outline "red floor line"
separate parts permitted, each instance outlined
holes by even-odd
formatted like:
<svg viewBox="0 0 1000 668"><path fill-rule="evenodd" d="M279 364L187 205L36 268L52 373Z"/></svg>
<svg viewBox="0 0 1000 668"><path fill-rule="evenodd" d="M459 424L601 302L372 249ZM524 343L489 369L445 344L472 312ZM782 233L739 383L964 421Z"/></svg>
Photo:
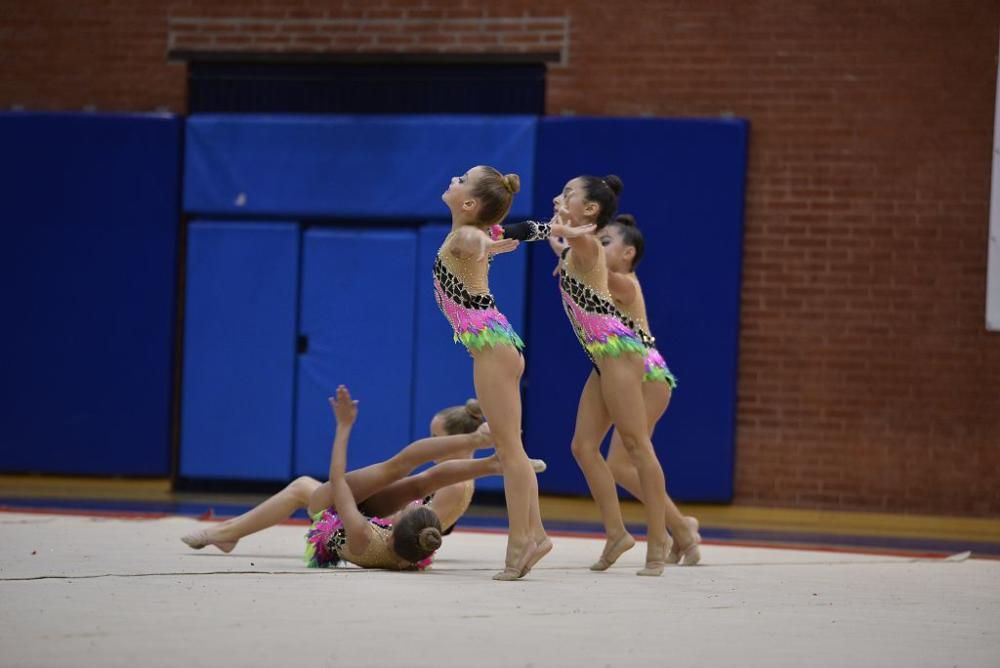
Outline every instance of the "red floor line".
<svg viewBox="0 0 1000 668"><path fill-rule="evenodd" d="M119 519L161 519L174 516L181 516L163 512L143 511L113 511L77 509L41 508L0 505L0 512L26 514L96 517Z"/></svg>

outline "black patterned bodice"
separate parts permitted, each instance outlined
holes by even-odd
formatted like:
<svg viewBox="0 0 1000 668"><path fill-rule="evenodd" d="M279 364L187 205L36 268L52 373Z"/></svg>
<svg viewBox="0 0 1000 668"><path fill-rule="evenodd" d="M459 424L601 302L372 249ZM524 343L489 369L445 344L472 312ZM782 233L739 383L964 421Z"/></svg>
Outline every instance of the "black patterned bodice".
<svg viewBox="0 0 1000 668"><path fill-rule="evenodd" d="M573 276L565 269L565 261L560 268L560 286L578 306L586 312L617 317L627 324L628 319L617 307L610 298L602 296L592 288Z"/></svg>
<svg viewBox="0 0 1000 668"><path fill-rule="evenodd" d="M491 293L476 294L470 293L460 279L447 268L439 255L435 260L433 267L433 275L437 283L446 297L455 303L467 309L485 310L496 307L495 299Z"/></svg>

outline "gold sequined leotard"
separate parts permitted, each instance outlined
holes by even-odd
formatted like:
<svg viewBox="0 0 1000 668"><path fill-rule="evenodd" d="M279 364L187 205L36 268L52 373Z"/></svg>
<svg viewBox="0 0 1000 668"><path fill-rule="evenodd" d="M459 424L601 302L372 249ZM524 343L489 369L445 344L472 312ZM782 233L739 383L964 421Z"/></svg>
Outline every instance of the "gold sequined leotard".
<svg viewBox="0 0 1000 668"><path fill-rule="evenodd" d="M392 550L392 524L386 520L376 517L369 517L368 522L371 532L370 540L364 551L359 554L351 553L347 545L346 529L334 508L328 508L315 514L311 525L306 535L306 561L309 566L322 568L336 565L340 561L346 561L365 568L373 568L393 570L402 570L414 567L421 569L431 564L432 556L414 565L406 563Z"/></svg>
<svg viewBox="0 0 1000 668"><path fill-rule="evenodd" d="M400 557L391 549L392 535L392 530L371 522L368 523L372 533L366 549L358 556L350 552L345 538L341 544L334 543L335 549L342 560L347 561L361 567L368 568L399 570L403 568Z"/></svg>

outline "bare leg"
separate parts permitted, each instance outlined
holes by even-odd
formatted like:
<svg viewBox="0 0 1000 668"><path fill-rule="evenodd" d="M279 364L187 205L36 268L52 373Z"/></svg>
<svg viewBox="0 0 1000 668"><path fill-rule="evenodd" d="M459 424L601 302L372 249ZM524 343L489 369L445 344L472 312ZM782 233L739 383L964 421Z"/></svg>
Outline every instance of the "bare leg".
<svg viewBox="0 0 1000 668"><path fill-rule="evenodd" d="M665 523L674 539L667 557L667 563L676 563L681 560L681 555L691 550L691 554L684 564L697 563L701 556L692 550L702 538L698 535L698 520L692 517L685 517L667 492L667 501ZM608 451L608 463L617 483L626 491L641 502L643 497L638 471L623 446L617 428L611 436L611 445ZM646 382L642 383L642 396L646 411L646 420L649 427L649 436L652 437L657 425L670 403L671 393L670 386L665 383Z"/></svg>
<svg viewBox="0 0 1000 668"><path fill-rule="evenodd" d="M290 517L295 511L308 505L310 497L321 484L313 478L303 476L295 480L279 492L249 511L239 516L225 521L213 527L184 536L181 540L194 549L200 549L207 545L214 545L224 552L230 552L241 538L264 529L271 527Z"/></svg>
<svg viewBox="0 0 1000 668"><path fill-rule="evenodd" d="M421 439L410 444L387 460L346 473L345 478L357 503L362 503L390 485L404 478L415 468L425 463L440 459L469 454L478 447L486 447L486 441L480 436L474 433ZM329 483L325 483L314 492L309 502L309 512L313 513L335 504Z"/></svg>
<svg viewBox="0 0 1000 668"><path fill-rule="evenodd" d="M441 493L462 483L483 477L503 475L499 460L495 454L486 458L451 460L439 463L420 473L400 480L369 498L366 505L373 513L387 515L397 511L413 500L423 498L433 493L438 495L433 501L437 501ZM545 461L530 458L530 463L534 472L545 471Z"/></svg>
<svg viewBox="0 0 1000 668"><path fill-rule="evenodd" d="M697 533L697 520L692 517L684 517L667 493L664 523L674 537L674 541L667 559L668 563L677 563L681 555L699 540ZM616 428L612 436L607 460L617 483L642 503L643 497L638 471L626 452ZM656 382L643 382L642 389L650 438L653 433L659 420L667 409L671 396L671 390L668 384Z"/></svg>
<svg viewBox="0 0 1000 668"><path fill-rule="evenodd" d="M622 444L621 437L616 428L612 434L607 461L617 484L641 501L642 499L638 472L628 455ZM667 409L671 396L671 391L668 384L656 382L643 382L642 387L643 400L649 434L651 438L658 422Z"/></svg>
<svg viewBox="0 0 1000 668"><path fill-rule="evenodd" d="M445 488L477 478L502 474L499 460L494 455L487 458L451 460L439 463L422 472L391 484L368 499L365 507L375 514L386 516L398 511L416 499L420 499ZM531 460L533 468L538 460Z"/></svg>
<svg viewBox="0 0 1000 668"><path fill-rule="evenodd" d="M641 575L660 575L666 560L668 535L663 521L666 516L665 478L650 441L642 393L643 359L637 355L627 354L619 358L604 359L601 363L601 387L605 403L622 440L622 445L637 468L647 521L647 546L646 567L637 573Z"/></svg>
<svg viewBox="0 0 1000 668"><path fill-rule="evenodd" d="M591 570L606 570L626 551L636 543L626 530L613 477L607 463L601 455L600 446L612 422L602 395L600 378L596 372L592 371L581 393L572 443L572 452L585 477L592 496L598 506L606 532L606 543L599 560L591 566Z"/></svg>
<svg viewBox="0 0 1000 668"><path fill-rule="evenodd" d="M504 571L495 575L495 579L510 580L522 577L545 551L551 548L542 526L538 500L537 480L521 441L521 405L519 381L524 365L523 359L512 346L498 345L474 353L474 382L477 395L494 437L496 453L502 467L509 524L509 531Z"/></svg>

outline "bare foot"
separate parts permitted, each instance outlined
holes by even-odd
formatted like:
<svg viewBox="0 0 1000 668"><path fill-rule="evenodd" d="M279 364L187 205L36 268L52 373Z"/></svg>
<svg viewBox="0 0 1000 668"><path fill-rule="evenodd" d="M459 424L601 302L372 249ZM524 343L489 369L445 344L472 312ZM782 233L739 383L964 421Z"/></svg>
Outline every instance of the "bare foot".
<svg viewBox="0 0 1000 668"><path fill-rule="evenodd" d="M590 566L590 570L595 571L605 571L616 562L619 557L635 545L635 539L627 532L622 535L613 541L609 538L599 560Z"/></svg>
<svg viewBox="0 0 1000 668"><path fill-rule="evenodd" d="M534 564L540 557L533 559L539 550L539 546L535 542L530 542L521 553L519 557L515 560L508 558L507 563L503 571L494 575L492 579L500 581L511 581L519 579L526 575L529 563Z"/></svg>
<svg viewBox="0 0 1000 668"><path fill-rule="evenodd" d="M666 542L660 543L647 542L647 551L645 567L636 572L637 575L644 576L661 576L665 566L665 558L667 551L667 547Z"/></svg>
<svg viewBox="0 0 1000 668"><path fill-rule="evenodd" d="M695 565L701 560L700 549L701 537L699 531L700 526L698 521L695 517L687 516L683 518L691 536L691 540L682 547L680 541L675 538L669 553L666 558L666 563L673 564L679 564L683 566L690 566Z"/></svg>
<svg viewBox="0 0 1000 668"><path fill-rule="evenodd" d="M212 533L210 529L205 529L180 537L185 544L194 549L201 549L209 545L213 545L225 553L229 553L234 549L238 542L237 540L229 541L217 541L212 538Z"/></svg>

